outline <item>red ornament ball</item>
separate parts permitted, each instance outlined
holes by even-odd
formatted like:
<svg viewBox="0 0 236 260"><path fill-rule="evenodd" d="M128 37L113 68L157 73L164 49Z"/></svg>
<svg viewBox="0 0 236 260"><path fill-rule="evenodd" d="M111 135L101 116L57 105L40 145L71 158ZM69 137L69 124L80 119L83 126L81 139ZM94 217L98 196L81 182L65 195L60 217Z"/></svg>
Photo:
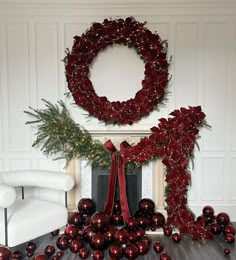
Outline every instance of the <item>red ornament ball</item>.
<svg viewBox="0 0 236 260"><path fill-rule="evenodd" d="M83 234L82 235L85 241L90 242L92 237L94 233L94 231L91 225L89 225L85 227L83 231Z"/></svg>
<svg viewBox="0 0 236 260"><path fill-rule="evenodd" d="M153 213L155 208L155 202L154 204L153 200L147 198L143 198L145 199L140 200L139 205L139 209L144 213Z"/></svg>
<svg viewBox="0 0 236 260"><path fill-rule="evenodd" d="M53 257L52 255L52 260L59 260L61 258L56 255L54 255Z"/></svg>
<svg viewBox="0 0 236 260"><path fill-rule="evenodd" d="M50 256L52 256L55 252L55 247L52 245L48 245L45 249L44 251L45 255Z"/></svg>
<svg viewBox="0 0 236 260"><path fill-rule="evenodd" d="M59 229L52 231L51 234L53 236L55 236L59 234Z"/></svg>
<svg viewBox="0 0 236 260"><path fill-rule="evenodd" d="M33 259L34 260L48 260L48 257L46 255L42 254L36 254Z"/></svg>
<svg viewBox="0 0 236 260"><path fill-rule="evenodd" d="M118 214L113 214L110 218L110 223L113 225L123 225L124 224L123 217L122 215Z"/></svg>
<svg viewBox="0 0 236 260"><path fill-rule="evenodd" d="M97 231L101 231L101 232L105 230L109 225L109 219L106 213L102 212L98 212L94 213L91 217L91 224L93 228Z"/></svg>
<svg viewBox="0 0 236 260"><path fill-rule="evenodd" d="M121 230L117 230L114 237L116 242L121 244L125 244L128 238L128 234L127 233L124 229L119 229Z"/></svg>
<svg viewBox="0 0 236 260"><path fill-rule="evenodd" d="M68 238L64 235L61 236L57 239L56 244L58 248L59 249L63 251L67 249L69 247L69 243Z"/></svg>
<svg viewBox="0 0 236 260"><path fill-rule="evenodd" d="M233 244L235 241L235 239L234 235L230 234L226 234L225 237L225 241L230 244Z"/></svg>
<svg viewBox="0 0 236 260"><path fill-rule="evenodd" d="M151 221L152 221L152 225L153 225L158 228L163 226L165 223L165 218L163 214L158 212L157 212L153 214Z"/></svg>
<svg viewBox="0 0 236 260"><path fill-rule="evenodd" d="M75 225L71 224L67 226L66 227L64 232L66 236L70 239L72 239L76 237L78 233L78 229Z"/></svg>
<svg viewBox="0 0 236 260"><path fill-rule="evenodd" d="M229 255L231 251L230 250L229 248L224 248L224 251L225 255Z"/></svg>
<svg viewBox="0 0 236 260"><path fill-rule="evenodd" d="M112 244L114 245L111 245L109 249L109 253L110 257L115 257L113 258L118 259L122 258L123 254L123 250L121 246L116 244Z"/></svg>
<svg viewBox="0 0 236 260"><path fill-rule="evenodd" d="M0 246L0 259L5 260L6 260L10 259L11 255L11 253L10 249L6 246Z"/></svg>
<svg viewBox="0 0 236 260"><path fill-rule="evenodd" d="M73 239L69 244L69 248L72 253L78 253L80 248L84 247L83 246L82 241L80 240Z"/></svg>
<svg viewBox="0 0 236 260"><path fill-rule="evenodd" d="M125 249L124 253L127 259L135 259L137 258L139 254L139 250L138 247L133 244L129 244L131 245L127 245Z"/></svg>
<svg viewBox="0 0 236 260"><path fill-rule="evenodd" d="M109 226L105 234L107 241L110 243L114 241L115 234L117 230L118 229L113 226Z"/></svg>
<svg viewBox="0 0 236 260"><path fill-rule="evenodd" d="M160 260L171 260L171 257L166 253L162 253L160 256Z"/></svg>
<svg viewBox="0 0 236 260"><path fill-rule="evenodd" d="M139 227L144 228L142 229L147 229L150 223L150 221L147 217L143 216L141 216L137 218L137 220Z"/></svg>
<svg viewBox="0 0 236 260"><path fill-rule="evenodd" d="M209 227L212 234L217 235L219 235L222 231L222 230L221 226L217 223L215 224L213 224Z"/></svg>
<svg viewBox="0 0 236 260"><path fill-rule="evenodd" d="M78 208L79 212L83 214L84 215L92 215L95 211L95 205L92 199L88 198L84 198L80 200L78 204Z"/></svg>
<svg viewBox="0 0 236 260"><path fill-rule="evenodd" d="M230 234L235 235L235 228L231 225L229 225L225 227L223 231L224 234L227 235L225 234Z"/></svg>
<svg viewBox="0 0 236 260"><path fill-rule="evenodd" d="M164 247L160 242L156 242L153 244L153 248L156 253L161 253L163 251Z"/></svg>
<svg viewBox="0 0 236 260"><path fill-rule="evenodd" d="M104 258L104 253L103 252L99 250L95 250L92 255L93 259L96 260L103 260Z"/></svg>
<svg viewBox="0 0 236 260"><path fill-rule="evenodd" d="M23 257L22 253L18 250L17 249L14 253L13 251L11 258L15 260L21 260ZM0 258L1 260L1 256Z"/></svg>
<svg viewBox="0 0 236 260"><path fill-rule="evenodd" d="M167 236L171 236L172 232L172 229L170 225L168 224L164 224L163 227L164 235Z"/></svg>
<svg viewBox="0 0 236 260"><path fill-rule="evenodd" d="M202 211L203 215L207 218L212 218L214 214L214 210L213 207L209 206L205 206Z"/></svg>
<svg viewBox="0 0 236 260"><path fill-rule="evenodd" d="M137 227L138 229L138 224L137 220L133 218L129 218L126 223L126 224L125 228L130 231L136 231Z"/></svg>
<svg viewBox="0 0 236 260"><path fill-rule="evenodd" d="M172 235L172 239L175 243L179 243L181 240L181 235L178 233L173 233Z"/></svg>
<svg viewBox="0 0 236 260"><path fill-rule="evenodd" d="M138 228L136 231L136 233L138 237L138 239L140 239L145 235L145 231L141 228Z"/></svg>
<svg viewBox="0 0 236 260"><path fill-rule="evenodd" d="M36 244L33 242L28 242L26 245L26 250L29 252L34 252L36 249Z"/></svg>
<svg viewBox="0 0 236 260"><path fill-rule="evenodd" d="M230 220L229 215L227 213L223 212L222 212L218 214L217 217L217 221L220 225L225 226L227 226L229 224Z"/></svg>
<svg viewBox="0 0 236 260"><path fill-rule="evenodd" d="M131 232L133 231L127 233L127 239L132 243L136 242L138 240L138 236L136 232Z"/></svg>
<svg viewBox="0 0 236 260"><path fill-rule="evenodd" d="M83 224L83 215L82 217L81 213L77 212L74 212L70 214L68 219L68 223L71 224L76 225L74 226L81 227Z"/></svg>
<svg viewBox="0 0 236 260"><path fill-rule="evenodd" d="M91 247L95 250L103 250L105 248L107 240L106 241L106 237L105 234L104 234L100 232L96 233L94 233L91 239L91 244L90 242Z"/></svg>
<svg viewBox="0 0 236 260"><path fill-rule="evenodd" d="M144 255L148 253L149 249L149 245L144 241L139 241L136 243L136 247L137 246L139 251L139 255Z"/></svg>
<svg viewBox="0 0 236 260"><path fill-rule="evenodd" d="M79 258L86 259L89 257L90 251L86 248L84 247L80 249L78 255L81 257Z"/></svg>
<svg viewBox="0 0 236 260"><path fill-rule="evenodd" d="M121 214L121 208L120 201L114 201L113 210L113 214Z"/></svg>
<svg viewBox="0 0 236 260"><path fill-rule="evenodd" d="M64 254L64 252L63 251L59 251L56 253L56 257L57 255L60 259Z"/></svg>
<svg viewBox="0 0 236 260"><path fill-rule="evenodd" d="M148 236L144 235L142 238L142 241L146 242L149 246L152 242L152 239Z"/></svg>

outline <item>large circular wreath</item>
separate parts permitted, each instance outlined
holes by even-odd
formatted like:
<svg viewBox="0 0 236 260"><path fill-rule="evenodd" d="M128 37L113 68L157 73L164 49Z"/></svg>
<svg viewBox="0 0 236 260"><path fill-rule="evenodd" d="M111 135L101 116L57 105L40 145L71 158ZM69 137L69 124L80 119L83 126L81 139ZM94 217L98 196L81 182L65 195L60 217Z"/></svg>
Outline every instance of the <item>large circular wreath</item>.
<svg viewBox="0 0 236 260"><path fill-rule="evenodd" d="M72 94L76 104L82 107L95 117L107 123L118 124L132 124L137 121L142 117L148 115L163 99L168 81L168 68L169 64L167 60L167 49L166 42L162 42L158 34L152 32L144 26L146 24L136 21L132 16L125 19L110 20L106 19L101 23L94 23L91 28L80 36L75 36L73 46L71 52L68 52L65 58L65 62L66 78L68 83L68 87ZM145 64L144 78L141 83L142 87L136 94L135 97L123 102L115 101L111 102L104 96L98 96L89 77L89 66L100 51L108 46L114 44L121 44L129 47L133 47Z"/></svg>

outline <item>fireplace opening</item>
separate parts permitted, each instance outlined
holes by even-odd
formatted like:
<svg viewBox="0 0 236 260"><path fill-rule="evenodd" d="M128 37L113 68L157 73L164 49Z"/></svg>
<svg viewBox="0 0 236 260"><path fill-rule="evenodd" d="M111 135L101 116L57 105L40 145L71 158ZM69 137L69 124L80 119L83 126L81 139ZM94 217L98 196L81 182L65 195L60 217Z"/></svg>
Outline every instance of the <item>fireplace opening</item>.
<svg viewBox="0 0 236 260"><path fill-rule="evenodd" d="M92 166L92 198L96 205L97 210L100 211L104 210L105 203L107 198L109 178L109 168L96 167ZM135 212L136 212L138 208L138 204L142 197L142 167L136 167L132 169L126 169L125 174L126 172L126 186L127 198L130 211L131 215L133 216ZM115 196L115 200L120 200L119 191L118 178L116 181Z"/></svg>

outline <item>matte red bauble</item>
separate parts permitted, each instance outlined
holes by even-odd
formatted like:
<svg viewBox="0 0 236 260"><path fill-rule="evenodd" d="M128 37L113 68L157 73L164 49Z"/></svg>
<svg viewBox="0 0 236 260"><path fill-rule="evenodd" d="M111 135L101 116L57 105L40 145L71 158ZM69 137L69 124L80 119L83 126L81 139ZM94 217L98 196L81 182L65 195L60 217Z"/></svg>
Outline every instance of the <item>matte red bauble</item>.
<svg viewBox="0 0 236 260"><path fill-rule="evenodd" d="M138 228L136 231L136 233L138 237L138 239L142 238L145 234L145 232L142 228Z"/></svg>
<svg viewBox="0 0 236 260"><path fill-rule="evenodd" d="M84 247L80 249L78 255L81 257L79 258L86 259L89 257L90 251L86 248Z"/></svg>
<svg viewBox="0 0 236 260"><path fill-rule="evenodd" d="M175 243L179 243L181 240L181 235L179 233L176 233L172 234L172 239Z"/></svg>
<svg viewBox="0 0 236 260"><path fill-rule="evenodd" d="M36 244L33 242L28 242L26 245L26 250L29 252L34 252L36 249Z"/></svg>
<svg viewBox="0 0 236 260"><path fill-rule="evenodd" d="M114 201L113 210L113 214L121 214L121 208L120 201Z"/></svg>
<svg viewBox="0 0 236 260"><path fill-rule="evenodd" d="M44 253L48 256L52 256L55 252L55 247L53 245L49 245L45 248Z"/></svg>
<svg viewBox="0 0 236 260"><path fill-rule="evenodd" d="M71 224L67 226L66 227L64 232L66 236L70 239L72 239L76 237L78 233L78 229L75 225Z"/></svg>
<svg viewBox="0 0 236 260"><path fill-rule="evenodd" d="M137 241L138 239L137 233L135 232L128 232L127 235L127 239L132 243Z"/></svg>
<svg viewBox="0 0 236 260"><path fill-rule="evenodd" d="M128 239L128 235L126 231L123 229L119 229L121 230L117 230L114 237L116 242L121 243L119 244L124 244L127 240Z"/></svg>
<svg viewBox="0 0 236 260"><path fill-rule="evenodd" d="M231 251L230 250L229 248L224 248L224 251L225 255L229 255Z"/></svg>
<svg viewBox="0 0 236 260"><path fill-rule="evenodd" d="M53 231L52 230L51 235L55 236L59 234L59 229Z"/></svg>
<svg viewBox="0 0 236 260"><path fill-rule="evenodd" d="M144 235L142 238L142 241L146 242L149 246L150 245L152 241L152 239L148 236Z"/></svg>
<svg viewBox="0 0 236 260"><path fill-rule="evenodd" d="M164 215L158 212L157 212L153 214L151 221L152 221L152 225L153 225L158 228L163 226L165 223L165 219Z"/></svg>
<svg viewBox="0 0 236 260"><path fill-rule="evenodd" d="M85 215L92 215L95 211L95 205L92 199L88 198L84 198L80 200L78 204L78 208L79 212Z"/></svg>
<svg viewBox="0 0 236 260"><path fill-rule="evenodd" d="M227 213L223 212L222 212L218 214L217 217L217 221L220 225L225 226L227 226L229 224L230 220L229 215Z"/></svg>
<svg viewBox="0 0 236 260"><path fill-rule="evenodd" d="M212 218L214 214L214 210L213 207L209 206L205 206L202 211L203 215L207 218Z"/></svg>
<svg viewBox="0 0 236 260"><path fill-rule="evenodd" d="M85 227L83 231L83 237L85 241L90 242L92 237L94 233L94 231L91 225L89 225Z"/></svg>
<svg viewBox="0 0 236 260"><path fill-rule="evenodd" d="M114 225L123 225L124 224L123 217L122 215L118 214L113 214L110 219L110 223Z"/></svg>
<svg viewBox="0 0 236 260"><path fill-rule="evenodd" d="M211 227L209 227L212 234L216 235L220 234L222 230L221 226L217 223L218 224L213 224L209 226Z"/></svg>
<svg viewBox="0 0 236 260"><path fill-rule="evenodd" d="M105 234L104 234L100 232L96 233L94 233L91 239L91 244L90 242L91 247L95 250L103 250L105 247L107 242Z"/></svg>
<svg viewBox="0 0 236 260"><path fill-rule="evenodd" d="M230 234L226 234L225 237L225 241L230 244L233 244L235 241L235 239L234 235Z"/></svg>
<svg viewBox="0 0 236 260"><path fill-rule="evenodd" d="M108 227L109 223L109 219L106 213L102 212L98 212L94 213L91 217L91 224L93 228L97 231L101 231L102 232Z"/></svg>
<svg viewBox="0 0 236 260"><path fill-rule="evenodd" d="M164 247L160 242L156 242L153 244L153 248L156 253L161 253L163 251Z"/></svg>
<svg viewBox="0 0 236 260"><path fill-rule="evenodd" d="M6 260L10 259L11 255L11 253L10 249L6 246L0 246L0 259L2 260Z"/></svg>
<svg viewBox="0 0 236 260"><path fill-rule="evenodd" d="M64 235L61 236L57 239L56 244L58 248L59 249L64 251L65 250L69 247L69 245L68 238Z"/></svg>
<svg viewBox="0 0 236 260"><path fill-rule="evenodd" d="M82 217L81 213L78 212L74 212L70 214L68 219L68 223L71 224L75 225L77 227L81 227L83 224L83 215Z"/></svg>
<svg viewBox="0 0 236 260"><path fill-rule="evenodd" d="M46 255L42 254L36 254L33 259L34 260L48 260L48 257Z"/></svg>
<svg viewBox="0 0 236 260"><path fill-rule="evenodd" d="M143 255L147 254L149 250L149 246L146 242L142 241L138 241L136 244L136 247L137 245L139 251L139 255Z"/></svg>
<svg viewBox="0 0 236 260"><path fill-rule="evenodd" d="M103 260L104 258L104 253L103 252L99 250L95 250L92 255L93 259L96 260Z"/></svg>
<svg viewBox="0 0 236 260"><path fill-rule="evenodd" d="M127 230L135 231L138 227L138 223L136 219L132 218L129 218L126 223L126 226L125 226Z"/></svg>
<svg viewBox="0 0 236 260"><path fill-rule="evenodd" d="M231 225L229 225L225 227L223 231L224 234L227 235L225 234L230 234L235 235L235 228Z"/></svg>
<svg viewBox="0 0 236 260"><path fill-rule="evenodd" d="M114 239L114 237L117 230L114 226L109 226L105 234L107 240L110 244Z"/></svg>
<svg viewBox="0 0 236 260"><path fill-rule="evenodd" d="M139 250L138 247L133 244L129 245L125 248L125 249L124 253L127 259L135 259L137 258L139 254Z"/></svg>
<svg viewBox="0 0 236 260"><path fill-rule="evenodd" d="M123 254L123 250L121 246L119 245L113 244L115 245L111 245L109 249L109 253L110 257L115 257L113 258L118 259L122 258Z"/></svg>
<svg viewBox="0 0 236 260"><path fill-rule="evenodd" d="M69 248L72 253L78 253L80 248L84 247L83 246L82 241L80 240L73 239L69 244Z"/></svg>
<svg viewBox="0 0 236 260"><path fill-rule="evenodd" d="M14 253L13 251L11 258L14 260L21 260L23 257L22 253L18 250L17 249ZM1 256L0 258L1 260Z"/></svg>
<svg viewBox="0 0 236 260"><path fill-rule="evenodd" d="M160 256L160 260L171 260L171 257L166 253L162 253Z"/></svg>
<svg viewBox="0 0 236 260"><path fill-rule="evenodd" d="M137 218L137 220L139 227L144 228L142 229L147 229L150 223L150 221L147 217L143 216L141 216Z"/></svg>
<svg viewBox="0 0 236 260"><path fill-rule="evenodd" d="M155 208L155 202L154 204L153 200L146 198L142 199L139 203L139 208L142 212L147 213L153 213Z"/></svg>

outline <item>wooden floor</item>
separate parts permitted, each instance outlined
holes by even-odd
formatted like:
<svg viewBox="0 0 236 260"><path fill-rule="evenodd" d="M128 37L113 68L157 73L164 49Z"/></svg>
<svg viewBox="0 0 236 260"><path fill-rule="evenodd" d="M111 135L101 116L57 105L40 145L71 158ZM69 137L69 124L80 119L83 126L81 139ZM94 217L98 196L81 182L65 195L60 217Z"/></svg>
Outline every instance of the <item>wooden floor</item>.
<svg viewBox="0 0 236 260"><path fill-rule="evenodd" d="M151 235L153 243L159 240L164 246L164 252L166 252L170 255L172 260L218 260L227 259L231 260L236 259L236 243L230 245L226 243L222 235L214 236L214 240L208 240L194 241L190 238L185 235L182 239L180 243L174 243L171 238L163 235ZM54 237L50 234L39 238L35 241L37 248L35 253L43 253L46 246L50 244L54 245L55 247L58 236ZM148 255L140 256L136 259L141 260L147 260L160 259L160 254L155 253L151 245ZM80 259L78 255L70 253L69 249L64 252L64 256L60 259L69 259L73 260ZM23 245L20 246L13 249L15 250L18 249L25 255L25 249ZM231 252L230 255L224 255L224 248L226 247L230 248ZM108 253L106 250L104 259L109 259ZM86 259L93 260L92 256ZM24 259L30 259L25 257ZM126 259L124 256L122 259ZM92 255L92 249L91 252Z"/></svg>

